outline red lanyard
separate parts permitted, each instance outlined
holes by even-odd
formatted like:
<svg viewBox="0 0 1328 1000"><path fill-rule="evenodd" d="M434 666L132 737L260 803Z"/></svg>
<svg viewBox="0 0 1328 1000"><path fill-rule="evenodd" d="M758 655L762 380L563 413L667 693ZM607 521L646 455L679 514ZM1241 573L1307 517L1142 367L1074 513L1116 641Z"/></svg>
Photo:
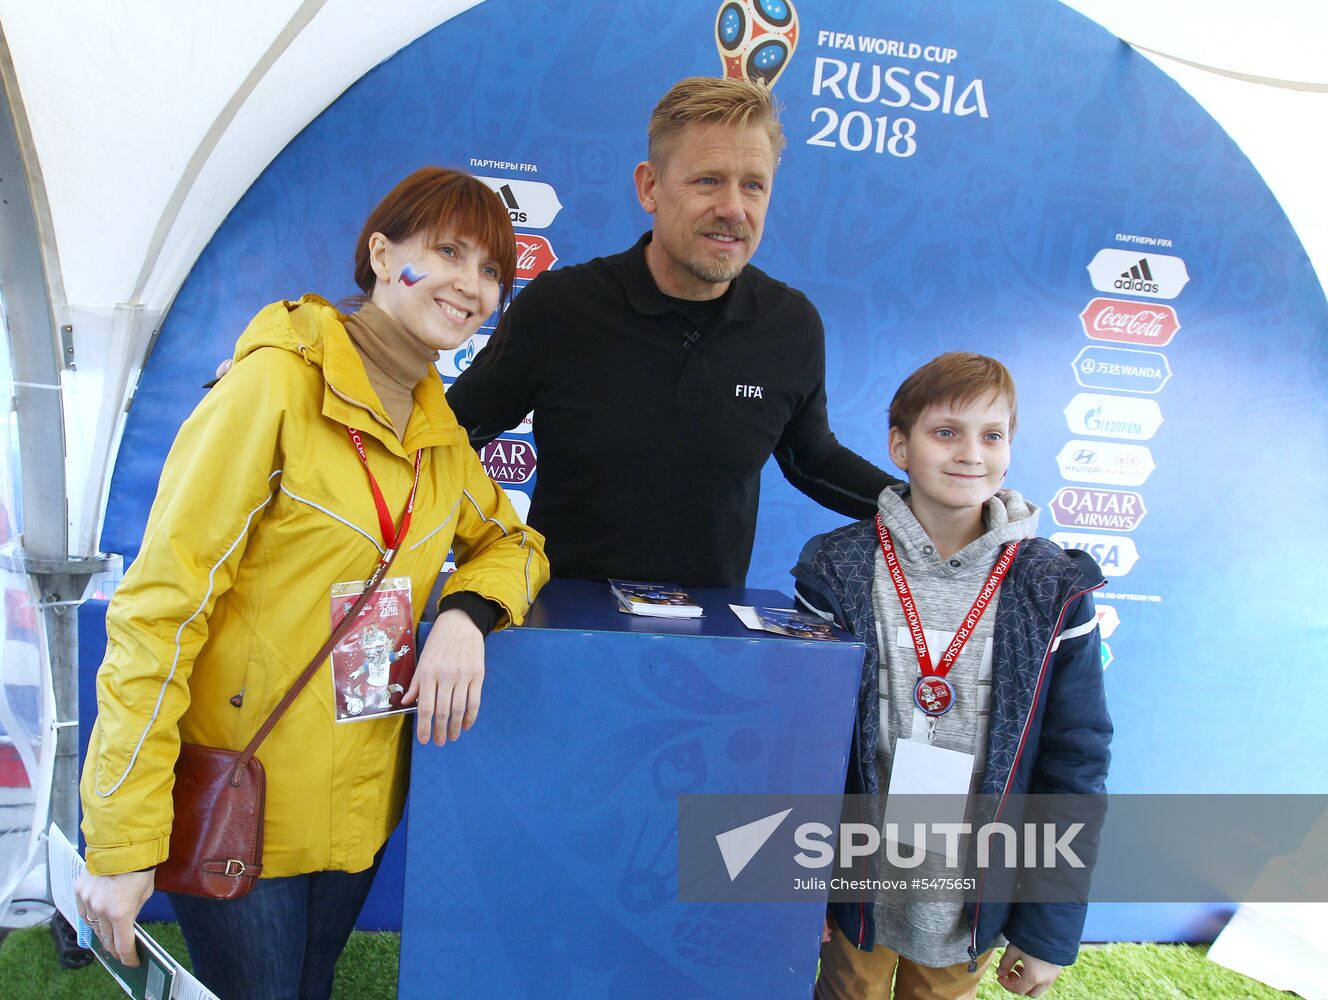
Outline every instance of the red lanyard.
<svg viewBox="0 0 1328 1000"><path fill-rule="evenodd" d="M1011 544L1004 550L938 664L934 664L930 655L923 626L889 533L878 512L876 525L886 565L898 595L911 636L922 676L915 690L915 699L923 712L933 717L945 714L953 705L953 688L945 678L992 600L1017 553L1018 542Z"/></svg>
<svg viewBox="0 0 1328 1000"><path fill-rule="evenodd" d="M414 462L414 477L411 489L399 521L399 525L394 529L390 512L381 490L369 466L367 456L360 433L356 430L347 426L347 432L366 471L373 494L381 533L387 550L394 550L398 547L408 531L419 480L422 456L422 449L417 450Z"/></svg>

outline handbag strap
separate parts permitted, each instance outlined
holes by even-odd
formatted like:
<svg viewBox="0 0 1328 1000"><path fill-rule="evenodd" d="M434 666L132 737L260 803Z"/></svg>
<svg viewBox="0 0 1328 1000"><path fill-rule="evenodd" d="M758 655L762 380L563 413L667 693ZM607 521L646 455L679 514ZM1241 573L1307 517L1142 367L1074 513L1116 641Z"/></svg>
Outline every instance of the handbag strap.
<svg viewBox="0 0 1328 1000"><path fill-rule="evenodd" d="M277 722L316 673L335 645L349 629L365 605L381 584L397 554L396 548L390 548L385 553L360 596L335 627L326 641L269 716L262 726L241 753L232 770L229 784L238 787L249 762Z"/></svg>

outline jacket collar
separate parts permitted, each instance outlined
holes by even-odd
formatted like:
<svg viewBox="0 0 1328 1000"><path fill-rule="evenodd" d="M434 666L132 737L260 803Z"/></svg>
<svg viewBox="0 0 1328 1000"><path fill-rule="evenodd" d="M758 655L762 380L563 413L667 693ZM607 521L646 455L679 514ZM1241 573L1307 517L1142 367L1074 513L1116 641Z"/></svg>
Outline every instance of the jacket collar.
<svg viewBox="0 0 1328 1000"><path fill-rule="evenodd" d="M322 324L324 349L323 368L325 383L323 415L374 437L393 453L404 458L420 448L464 443L466 438L446 402L442 381L436 369L431 366L426 376L415 388L413 394L416 406L409 419L403 441L398 439L370 382L359 354L344 327L344 315L335 312L336 322Z"/></svg>
<svg viewBox="0 0 1328 1000"><path fill-rule="evenodd" d="M625 284L629 302L638 313L648 316L656 316L672 312L674 308L657 286L646 261L645 248L652 240L652 233L647 231L625 255ZM753 269L749 264L735 278L724 300L722 317L725 322L741 322L755 319L759 311L759 298Z"/></svg>
<svg viewBox="0 0 1328 1000"><path fill-rule="evenodd" d="M328 419L353 428L379 441L389 452L406 459L419 448L466 443L467 438L446 403L441 379L435 368L414 389L415 404L403 440L399 441L381 404L370 383L359 354L344 327L346 317L320 296L308 294L297 301L276 302L258 313L236 347L236 360L261 347L274 347L294 352L321 371L324 388L321 411Z"/></svg>

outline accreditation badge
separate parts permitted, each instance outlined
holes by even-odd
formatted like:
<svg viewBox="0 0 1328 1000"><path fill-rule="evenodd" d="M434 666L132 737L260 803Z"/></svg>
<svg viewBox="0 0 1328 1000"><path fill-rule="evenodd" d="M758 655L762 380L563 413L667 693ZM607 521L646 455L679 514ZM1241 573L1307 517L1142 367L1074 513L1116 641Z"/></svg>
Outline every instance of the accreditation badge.
<svg viewBox="0 0 1328 1000"><path fill-rule="evenodd" d="M416 667L416 656L410 577L385 578L360 611L355 622L333 648L331 658L335 716L339 723L413 711L414 707L401 705L401 698L409 687ZM333 584L331 592L331 620L333 629L351 609L365 588L365 580Z"/></svg>

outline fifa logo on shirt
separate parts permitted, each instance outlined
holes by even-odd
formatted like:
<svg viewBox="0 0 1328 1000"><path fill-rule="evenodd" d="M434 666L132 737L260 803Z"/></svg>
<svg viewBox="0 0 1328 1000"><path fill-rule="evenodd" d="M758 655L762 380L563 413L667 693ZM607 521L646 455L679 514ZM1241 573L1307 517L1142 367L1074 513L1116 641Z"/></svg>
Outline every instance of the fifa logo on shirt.
<svg viewBox="0 0 1328 1000"><path fill-rule="evenodd" d="M753 385L737 384L735 387L735 397L744 398L754 398L759 399L763 398L763 387L759 385Z"/></svg>

